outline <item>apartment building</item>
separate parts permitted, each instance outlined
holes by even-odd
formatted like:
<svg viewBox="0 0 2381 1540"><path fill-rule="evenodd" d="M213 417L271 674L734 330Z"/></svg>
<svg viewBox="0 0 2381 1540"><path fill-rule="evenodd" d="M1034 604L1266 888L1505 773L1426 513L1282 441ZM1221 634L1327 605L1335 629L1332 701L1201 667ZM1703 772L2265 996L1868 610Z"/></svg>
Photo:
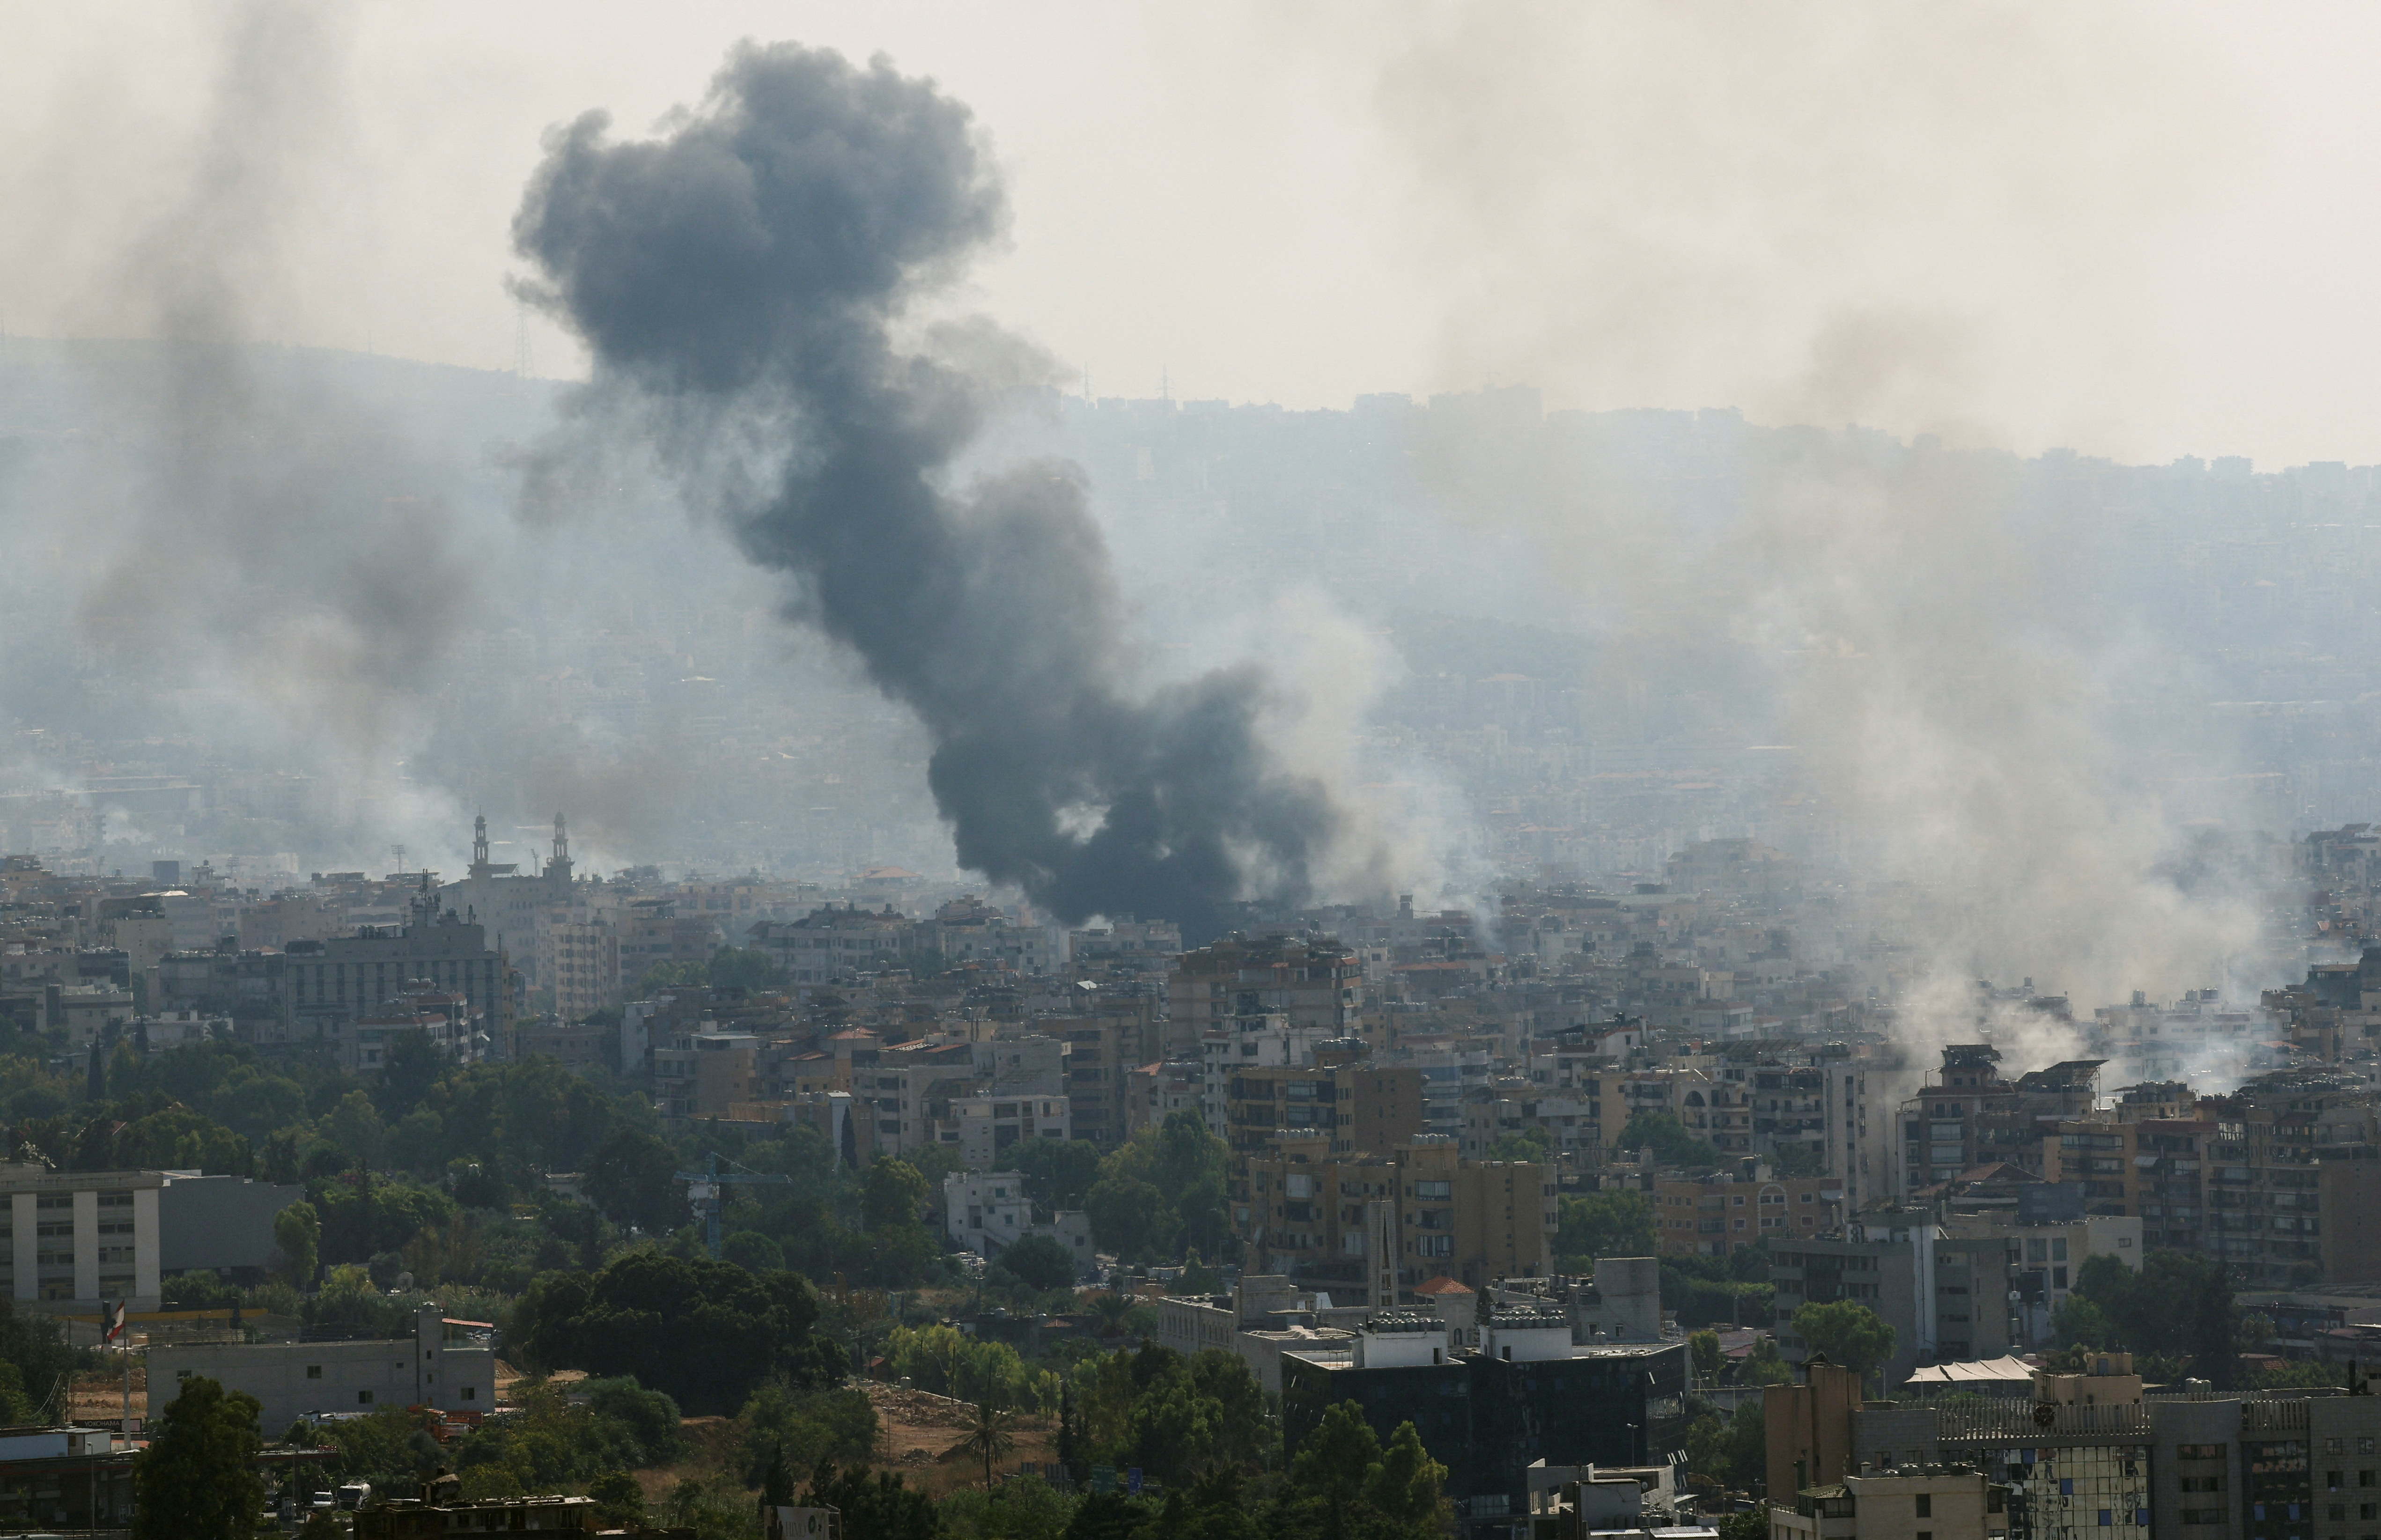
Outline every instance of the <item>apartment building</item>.
<svg viewBox="0 0 2381 1540"><path fill-rule="evenodd" d="M2354 1540L2380 1522L2381 1397L2285 1393L2240 1397L2210 1393L2144 1397L2124 1354L2108 1354L2086 1376L2035 1375L2035 1395L1946 1407L1910 1402L1835 1408L1850 1470L1967 1463L2007 1488L2011 1536L2144 1533L2155 1540Z"/></svg>
<svg viewBox="0 0 2381 1540"><path fill-rule="evenodd" d="M1108 1149L1122 1143L1136 1125L1132 1100L1133 1072L1163 1059L1166 1039L1161 999L1147 986L1098 987L1077 985L1085 1008L1075 1013L1035 1018L1033 1025L1040 1033L1066 1045L1066 1087L1074 1135Z"/></svg>
<svg viewBox="0 0 2381 1540"><path fill-rule="evenodd" d="M1386 1150L1424 1133L1422 1074L1417 1068L1382 1067L1357 1056L1357 1045L1325 1049L1312 1065L1235 1066L1225 1086L1224 1136L1236 1162L1271 1150L1284 1141L1302 1138L1310 1130L1324 1136L1334 1157Z"/></svg>
<svg viewBox="0 0 2381 1540"><path fill-rule="evenodd" d="M893 958L913 947L912 922L888 906L880 912L823 905L799 921L757 923L751 927L749 945L768 954L797 987L816 987L857 972L888 967Z"/></svg>
<svg viewBox="0 0 2381 1540"><path fill-rule="evenodd" d="M1013 1158L1012 1148L1022 1142L1043 1139L1065 1142L1072 1137L1068 1097L1038 1096L981 1092L949 1099L949 1129L957 1137L946 1140L970 1170L989 1170Z"/></svg>
<svg viewBox="0 0 2381 1540"><path fill-rule="evenodd" d="M156 1309L161 1276L159 1198L166 1179L159 1172L52 1172L39 1166L0 1167L0 1195L5 1195L8 1210L0 1281L19 1307L53 1313L92 1313L108 1300L130 1300L136 1309Z"/></svg>
<svg viewBox="0 0 2381 1540"><path fill-rule="evenodd" d="M1354 951L1332 939L1275 935L1255 940L1236 935L1179 954L1168 977L1167 996L1170 1017L1164 1045L1166 1055L1194 1055L1207 1032L1223 1029L1234 1018L1278 1015L1294 1026L1320 1028L1331 1038L1351 1034L1364 997L1361 964Z"/></svg>
<svg viewBox="0 0 2381 1540"><path fill-rule="evenodd" d="M1802 1304L1850 1301L1867 1305L1895 1329L1895 1354L1882 1369L1886 1386L1899 1385L1919 1363L1935 1361L1937 1346L1935 1242L1945 1237L1931 1211L1906 1210L1892 1214L1862 1216L1837 1234L1780 1243L1771 1254L1775 1337L1781 1355L1801 1363L1812 1351L1793 1327L1793 1314Z"/></svg>
<svg viewBox="0 0 2381 1540"><path fill-rule="evenodd" d="M1361 1040L1332 1038L1325 1027L1293 1027L1285 1015L1267 1014L1229 1019L1223 1028L1207 1032L1197 1048L1202 1082L1201 1108L1212 1133L1227 1138L1228 1115L1227 1090L1231 1077L1242 1069L1306 1065L1314 1061L1317 1049L1326 1044L1350 1044L1361 1054Z"/></svg>
<svg viewBox="0 0 2381 1540"><path fill-rule="evenodd" d="M1651 1192L1660 1253L1669 1255L1722 1255L1751 1245L1816 1236L1835 1229L1844 1218L1842 1194L1834 1177L1779 1178L1764 1164L1749 1172L1723 1171L1701 1177L1673 1175L1655 1178Z"/></svg>
<svg viewBox="0 0 2381 1540"><path fill-rule="evenodd" d="M2361 1077L2326 1069L2277 1071L2250 1081L2231 1096L2204 1098L2200 1109L2217 1125L2206 1149L2207 1226L2216 1254L2255 1289L2372 1281L2381 1260L2370 1215L2381 1208L2381 1139L2375 1136L2376 1094Z"/></svg>
<svg viewBox="0 0 2381 1540"><path fill-rule="evenodd" d="M1335 1301L1381 1305L1410 1302L1415 1286L1434 1277L1452 1277L1475 1289L1496 1278L1540 1277L1549 1270L1557 1208L1552 1168L1525 1162L1463 1163L1452 1143L1426 1135L1376 1154L1334 1157L1327 1137L1313 1134L1288 1139L1239 1163L1232 1196L1234 1219L1251 1271L1280 1274L1332 1293Z"/></svg>
<svg viewBox="0 0 2381 1540"><path fill-rule="evenodd" d="M617 930L604 918L556 920L537 929L537 976L541 985L551 992L555 1013L564 1021L573 1021L621 1003L625 984L621 975L620 938Z"/></svg>
<svg viewBox="0 0 2381 1540"><path fill-rule="evenodd" d="M1953 1045L1944 1047L1942 1066L1933 1082L1922 1087L1899 1111L1899 1192L1907 1202L1923 1189L1951 1181L1966 1170L2004 1162L2038 1176L2043 1172L2043 1129L2053 1122L2088 1120L2094 1107L2100 1060L2068 1061L2008 1081L1998 1073L1999 1051L1989 1045Z"/></svg>
<svg viewBox="0 0 2381 1540"><path fill-rule="evenodd" d="M400 927L362 927L355 935L292 943L286 960L289 1032L299 1037L339 1035L341 1024L427 985L462 997L485 1022L493 1044L509 1045L515 1015L512 973L505 952L488 944L485 926L463 920L456 911L438 909L425 876L408 923Z"/></svg>

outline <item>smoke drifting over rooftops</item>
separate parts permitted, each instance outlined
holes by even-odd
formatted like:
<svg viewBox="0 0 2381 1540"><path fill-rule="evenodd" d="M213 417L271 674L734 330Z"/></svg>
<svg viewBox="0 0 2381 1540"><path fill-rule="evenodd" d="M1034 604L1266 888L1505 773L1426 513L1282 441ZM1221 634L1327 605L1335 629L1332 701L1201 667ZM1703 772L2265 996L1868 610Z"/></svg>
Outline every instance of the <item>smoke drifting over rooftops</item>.
<svg viewBox="0 0 2381 1540"><path fill-rule="evenodd" d="M555 138L516 217L515 243L546 275L527 292L583 336L595 360L581 419L637 422L693 504L726 516L750 559L788 577L787 612L853 649L877 688L913 709L934 740L928 778L963 865L1020 888L1067 919L1129 911L1174 916L1190 932L1215 928L1233 899L1252 892L1299 897L1342 819L1320 783L1288 771L1259 735L1268 681L1252 667L1140 690L1111 567L1078 469L1055 460L1022 464L954 490L948 477L1002 389L1047 373L1032 349L983 323L914 329L914 312L1003 232L1007 207L966 107L878 61L860 69L831 51L745 44L731 55L702 105L649 141L613 142L605 115L587 115Z"/></svg>

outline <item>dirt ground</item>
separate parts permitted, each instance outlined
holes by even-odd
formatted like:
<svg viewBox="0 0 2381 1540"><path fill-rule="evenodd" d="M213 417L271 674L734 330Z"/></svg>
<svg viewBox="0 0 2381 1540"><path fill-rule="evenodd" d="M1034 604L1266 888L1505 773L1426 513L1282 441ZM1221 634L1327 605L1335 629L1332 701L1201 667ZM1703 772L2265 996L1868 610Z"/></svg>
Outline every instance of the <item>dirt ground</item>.
<svg viewBox="0 0 2381 1540"><path fill-rule="evenodd" d="M922 1391L864 1380L861 1386L875 1405L881 1425L879 1460L910 1482L938 1496L965 1485L982 1485L983 1466L962 1448L973 1415L970 1403ZM1013 1425L1014 1448L995 1465L996 1473L1054 1460L1056 1434L1055 1418L1021 1414Z"/></svg>

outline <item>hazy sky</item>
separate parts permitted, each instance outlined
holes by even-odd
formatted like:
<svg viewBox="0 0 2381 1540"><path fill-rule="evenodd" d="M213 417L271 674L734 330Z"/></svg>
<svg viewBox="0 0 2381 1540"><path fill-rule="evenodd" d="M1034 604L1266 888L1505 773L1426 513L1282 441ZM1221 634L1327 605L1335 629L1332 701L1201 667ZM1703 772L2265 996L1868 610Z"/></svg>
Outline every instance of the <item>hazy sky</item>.
<svg viewBox="0 0 2381 1540"><path fill-rule="evenodd" d="M550 3L350 6L324 45L280 66L294 102L263 113L241 167L267 179L248 312L267 336L483 367L510 367L516 344L508 222L546 128L601 106L629 133L699 95L729 43L748 35L885 53L973 104L1007 170L1015 203L1011 251L980 273L979 303L1089 372L1096 394L1204 396L1339 408L1356 393L1535 382L1555 406L1741 406L1761 421L1867 422L2032 450L2055 442L2135 459L2245 452L2267 467L2311 458L2381 459L2381 211L2369 171L2381 141L2381 11L2346 6L1282 5ZM189 188L237 6L0 4L0 319L12 333L116 335L152 324L120 274ZM580 367L565 339L540 324L530 339L541 373Z"/></svg>

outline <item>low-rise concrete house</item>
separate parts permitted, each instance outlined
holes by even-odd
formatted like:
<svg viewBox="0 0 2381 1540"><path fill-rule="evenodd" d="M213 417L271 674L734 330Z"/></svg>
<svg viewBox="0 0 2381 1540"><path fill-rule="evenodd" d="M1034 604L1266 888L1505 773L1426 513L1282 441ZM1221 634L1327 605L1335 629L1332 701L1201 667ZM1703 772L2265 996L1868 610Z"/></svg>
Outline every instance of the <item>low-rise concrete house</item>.
<svg viewBox="0 0 2381 1540"><path fill-rule="evenodd" d="M482 1324L444 1319L436 1305L424 1305L418 1314L413 1337L395 1339L334 1342L161 1344L148 1348L149 1384L161 1407L179 1382L194 1376L212 1378L261 1402L261 1426L276 1432L307 1413L366 1413L385 1406L424 1406L442 1411L485 1412L495 1407L494 1348L467 1335Z"/></svg>

